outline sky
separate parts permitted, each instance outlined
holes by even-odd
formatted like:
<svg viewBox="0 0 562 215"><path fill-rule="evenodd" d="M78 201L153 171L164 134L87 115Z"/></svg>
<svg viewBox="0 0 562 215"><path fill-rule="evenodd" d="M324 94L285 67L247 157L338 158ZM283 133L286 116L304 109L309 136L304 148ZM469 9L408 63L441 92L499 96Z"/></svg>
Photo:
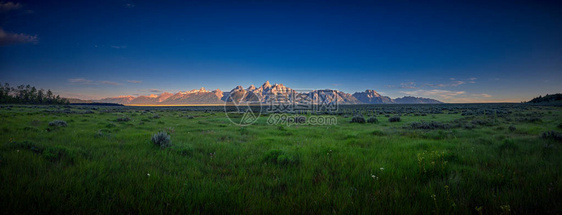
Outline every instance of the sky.
<svg viewBox="0 0 562 215"><path fill-rule="evenodd" d="M356 1L277 1L263 0L241 1L156 1L150 0L40 1L9 0L0 2L0 82L12 85L30 84L39 88L50 89L64 97L94 99L124 95L144 95L183 91L202 88L229 91L237 86L261 85L268 80L272 83L281 83L294 89L335 89L350 93L371 89L389 97L415 96L426 97L454 103L475 102L521 102L543 94L562 93L562 3L554 1Z"/></svg>

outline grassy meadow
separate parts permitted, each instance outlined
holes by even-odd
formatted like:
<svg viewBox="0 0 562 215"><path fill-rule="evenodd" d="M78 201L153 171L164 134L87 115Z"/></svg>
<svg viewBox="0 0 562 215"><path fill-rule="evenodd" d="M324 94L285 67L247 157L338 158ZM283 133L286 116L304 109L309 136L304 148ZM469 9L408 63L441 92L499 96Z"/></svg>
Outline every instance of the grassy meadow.
<svg viewBox="0 0 562 215"><path fill-rule="evenodd" d="M560 214L562 210L562 143L558 135L562 132L562 106L499 105L351 106L334 115L338 120L336 125L269 125L265 115L252 125L243 127L232 124L221 109L176 107L27 106L23 105L3 106L0 110L0 207L3 214L212 214L326 214L331 213L398 214ZM151 137L160 131L166 131L171 136L171 147L161 148L151 142ZM376 117L377 123L350 123L352 116L360 112L365 118ZM389 118L400 114L400 122L389 122ZM61 119L66 125L53 123Z"/></svg>

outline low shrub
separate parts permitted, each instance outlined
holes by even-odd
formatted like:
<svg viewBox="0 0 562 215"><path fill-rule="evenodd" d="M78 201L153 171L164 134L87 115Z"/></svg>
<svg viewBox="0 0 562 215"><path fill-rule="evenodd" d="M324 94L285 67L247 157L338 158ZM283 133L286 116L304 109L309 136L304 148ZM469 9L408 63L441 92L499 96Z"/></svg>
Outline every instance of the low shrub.
<svg viewBox="0 0 562 215"><path fill-rule="evenodd" d="M165 132L161 131L153 135L151 141L152 139L152 143L160 147L161 148L165 148L171 146L171 137Z"/></svg>
<svg viewBox="0 0 562 215"><path fill-rule="evenodd" d="M131 120L129 117L120 117L122 118L117 118L116 121L119 122L127 122Z"/></svg>
<svg viewBox="0 0 562 215"><path fill-rule="evenodd" d="M378 119L375 117L371 117L366 121L369 123L378 123Z"/></svg>
<svg viewBox="0 0 562 215"><path fill-rule="evenodd" d="M429 122L426 122L423 121L419 122L413 122L410 127L414 129L447 129L451 127L447 124L442 123L433 121Z"/></svg>
<svg viewBox="0 0 562 215"><path fill-rule="evenodd" d="M493 120L485 120L475 119L477 120L472 120L471 123L475 125L491 126L495 124Z"/></svg>
<svg viewBox="0 0 562 215"><path fill-rule="evenodd" d="M366 122L365 118L361 115L356 115L351 119L351 123L364 123Z"/></svg>
<svg viewBox="0 0 562 215"><path fill-rule="evenodd" d="M538 117L530 117L532 118L528 118L526 121L533 123L540 123L544 121L540 118Z"/></svg>
<svg viewBox="0 0 562 215"><path fill-rule="evenodd" d="M516 129L516 127L512 125L508 127L509 131L514 132Z"/></svg>
<svg viewBox="0 0 562 215"><path fill-rule="evenodd" d="M554 131L549 131L541 134L541 137L544 139L554 140L560 142L562 142L562 133Z"/></svg>
<svg viewBox="0 0 562 215"><path fill-rule="evenodd" d="M49 126L58 127L64 127L68 126L67 122L62 120L56 120L49 122Z"/></svg>
<svg viewBox="0 0 562 215"><path fill-rule="evenodd" d="M389 122L400 122L401 120L400 116L393 116L388 118Z"/></svg>

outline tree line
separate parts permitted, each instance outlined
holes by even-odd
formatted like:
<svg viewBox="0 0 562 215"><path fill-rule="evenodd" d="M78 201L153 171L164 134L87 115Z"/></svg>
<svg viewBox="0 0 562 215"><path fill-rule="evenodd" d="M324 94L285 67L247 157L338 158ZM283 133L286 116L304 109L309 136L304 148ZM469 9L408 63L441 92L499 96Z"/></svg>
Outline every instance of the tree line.
<svg viewBox="0 0 562 215"><path fill-rule="evenodd" d="M5 104L9 103L10 104L69 104L68 100L59 96L61 95L54 95L51 90L37 89L36 87L28 85L21 85L16 87L12 87L7 83L3 84L5 85L0 84L0 103Z"/></svg>
<svg viewBox="0 0 562 215"><path fill-rule="evenodd" d="M546 94L543 98L543 96L536 97L529 101L529 103L534 103L549 102L558 101L562 100L562 94L558 93L556 94L551 94L553 95Z"/></svg>

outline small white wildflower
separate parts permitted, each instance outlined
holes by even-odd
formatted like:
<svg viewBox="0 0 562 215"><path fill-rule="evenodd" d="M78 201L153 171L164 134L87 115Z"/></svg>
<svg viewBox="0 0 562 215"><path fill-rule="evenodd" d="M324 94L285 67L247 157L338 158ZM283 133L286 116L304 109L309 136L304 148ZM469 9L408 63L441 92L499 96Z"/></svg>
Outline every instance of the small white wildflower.
<svg viewBox="0 0 562 215"><path fill-rule="evenodd" d="M147 176L150 177L150 175L151 174L147 173Z"/></svg>
<svg viewBox="0 0 562 215"><path fill-rule="evenodd" d="M378 180L378 177L374 175L370 176L374 179Z"/></svg>
<svg viewBox="0 0 562 215"><path fill-rule="evenodd" d="M385 168L381 167L380 170L383 171L384 169Z"/></svg>

